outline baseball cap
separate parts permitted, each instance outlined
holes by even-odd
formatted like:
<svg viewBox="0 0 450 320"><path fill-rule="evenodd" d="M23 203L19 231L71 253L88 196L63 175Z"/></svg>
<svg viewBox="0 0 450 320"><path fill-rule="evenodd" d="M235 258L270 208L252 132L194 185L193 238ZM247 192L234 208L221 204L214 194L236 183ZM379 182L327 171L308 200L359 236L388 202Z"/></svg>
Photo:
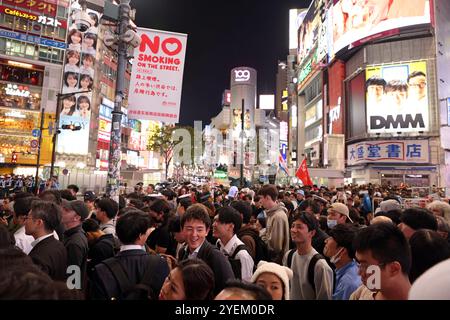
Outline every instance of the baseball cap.
<svg viewBox="0 0 450 320"><path fill-rule="evenodd" d="M383 201L380 203L380 207L381 211L386 212L393 210L397 210L401 209L401 204L396 200L392 199L388 199L388 200Z"/></svg>
<svg viewBox="0 0 450 320"><path fill-rule="evenodd" d="M97 198L94 192L92 191L86 191L84 194L84 201L93 201Z"/></svg>
<svg viewBox="0 0 450 320"><path fill-rule="evenodd" d="M89 211L87 207L83 201L79 200L68 201L64 199L63 198L61 206L66 209L69 210L74 211L75 213L81 217L81 221L83 221L88 217L89 213Z"/></svg>
<svg viewBox="0 0 450 320"><path fill-rule="evenodd" d="M300 189L296 191L297 194L301 194L301 195L305 196L305 192L301 189Z"/></svg>
<svg viewBox="0 0 450 320"><path fill-rule="evenodd" d="M353 223L353 222L349 215L349 210L347 206L345 204L339 203L335 202L337 203L333 203L328 209L328 212L332 210L340 214L344 215L348 218L351 223Z"/></svg>

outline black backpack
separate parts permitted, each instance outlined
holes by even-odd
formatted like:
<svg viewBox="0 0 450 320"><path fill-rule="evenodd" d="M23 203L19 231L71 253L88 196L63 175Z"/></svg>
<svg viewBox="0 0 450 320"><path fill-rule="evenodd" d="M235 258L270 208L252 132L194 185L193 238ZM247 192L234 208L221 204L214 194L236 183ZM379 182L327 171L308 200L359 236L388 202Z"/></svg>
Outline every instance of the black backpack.
<svg viewBox="0 0 450 320"><path fill-rule="evenodd" d="M260 261L266 261L270 262L271 260L270 259L268 247L266 243L260 237L256 235L252 232L247 232L243 231L245 232L239 233L239 237L241 238L241 237L250 235L253 239L255 243L255 247L254 268L256 271L256 267Z"/></svg>
<svg viewBox="0 0 450 320"><path fill-rule="evenodd" d="M233 253L233 255L227 257L231 265L234 274L236 278L237 279L242 280L242 272L241 274L242 268L241 261L238 259L236 259L236 255L242 250L246 250L247 252L249 251L246 245L245 244L241 244L236 247Z"/></svg>
<svg viewBox="0 0 450 320"><path fill-rule="evenodd" d="M325 257L318 253L316 253L311 259L308 266L307 276L308 282L315 292L316 292L315 284L314 279L314 275L315 266L320 259L325 259ZM296 250L297 249L292 249L288 251L287 262L287 266L292 269L292 264L293 256Z"/></svg>
<svg viewBox="0 0 450 320"><path fill-rule="evenodd" d="M121 263L120 263L118 259L109 259L102 262L106 265L113 275L116 280L118 284L119 290L119 296L115 297L111 297L112 300L157 300L158 298L156 294L152 288L158 286L154 282L153 272L156 266L156 260L150 259L146 270L142 278L140 283L134 284L131 283L127 274Z"/></svg>

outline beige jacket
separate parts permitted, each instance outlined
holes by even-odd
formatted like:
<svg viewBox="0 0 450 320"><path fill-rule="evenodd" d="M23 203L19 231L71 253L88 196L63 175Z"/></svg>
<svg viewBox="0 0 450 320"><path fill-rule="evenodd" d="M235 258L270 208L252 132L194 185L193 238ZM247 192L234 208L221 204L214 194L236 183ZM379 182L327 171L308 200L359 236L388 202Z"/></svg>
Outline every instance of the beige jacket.
<svg viewBox="0 0 450 320"><path fill-rule="evenodd" d="M269 254L272 261L281 264L282 259L284 255L289 249L289 224L288 220L287 211L283 204L278 204L271 209L265 211L267 216L266 221L266 233L262 238L267 244L269 250Z"/></svg>

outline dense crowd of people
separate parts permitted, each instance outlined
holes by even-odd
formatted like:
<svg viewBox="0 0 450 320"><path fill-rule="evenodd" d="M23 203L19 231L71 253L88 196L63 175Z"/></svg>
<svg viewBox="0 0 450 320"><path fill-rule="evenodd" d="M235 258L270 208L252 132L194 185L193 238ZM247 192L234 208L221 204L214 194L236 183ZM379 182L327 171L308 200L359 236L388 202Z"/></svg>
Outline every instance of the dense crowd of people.
<svg viewBox="0 0 450 320"><path fill-rule="evenodd" d="M363 300L449 299L450 278L444 270L450 270L450 203L437 193L414 205L405 205L403 198L405 190L400 187L367 185L351 185L339 188L262 185L251 188L196 186L187 183L180 185L162 184L145 186L140 182L133 192L119 197L118 201L87 191L82 194L76 185L69 185L66 189L48 188L35 195L19 188L5 197L1 206L0 231L0 299L179 300L241 299L250 300Z"/></svg>

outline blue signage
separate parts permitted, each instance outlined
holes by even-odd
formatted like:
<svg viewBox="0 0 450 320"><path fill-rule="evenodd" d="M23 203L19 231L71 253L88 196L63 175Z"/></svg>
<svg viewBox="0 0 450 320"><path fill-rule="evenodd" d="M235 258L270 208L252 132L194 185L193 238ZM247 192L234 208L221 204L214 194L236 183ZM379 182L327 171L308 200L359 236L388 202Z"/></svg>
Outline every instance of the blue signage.
<svg viewBox="0 0 450 320"><path fill-rule="evenodd" d="M288 160L287 159L287 143L280 143L280 152L284 161Z"/></svg>
<svg viewBox="0 0 450 320"><path fill-rule="evenodd" d="M39 129L33 129L32 132L32 136L35 137L39 137L40 131Z"/></svg>
<svg viewBox="0 0 450 320"><path fill-rule="evenodd" d="M2 37L34 43L57 48L64 49L66 48L66 44L67 43L54 40L38 37L40 36L29 35L17 32L1 29L0 30L0 37Z"/></svg>

